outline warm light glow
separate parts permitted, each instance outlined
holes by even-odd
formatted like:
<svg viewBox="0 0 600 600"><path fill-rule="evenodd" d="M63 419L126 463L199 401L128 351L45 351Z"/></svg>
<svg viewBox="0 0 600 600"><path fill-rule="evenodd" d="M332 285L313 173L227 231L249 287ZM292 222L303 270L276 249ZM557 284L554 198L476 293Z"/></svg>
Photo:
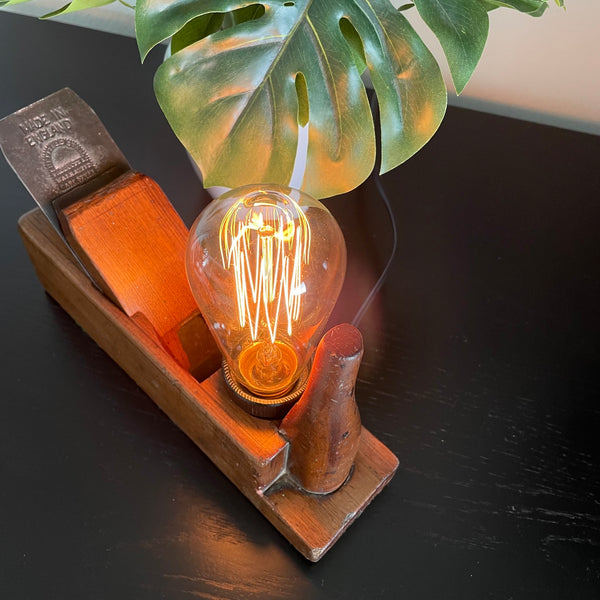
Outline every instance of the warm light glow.
<svg viewBox="0 0 600 600"><path fill-rule="evenodd" d="M223 353L234 379L254 395L271 398L283 396L292 389L307 367L341 287L345 270L345 246L340 230L332 216L322 204L298 190L271 185L266 186L248 186L227 192L208 206L193 225L188 246L186 266L191 287L202 313Z"/></svg>
<svg viewBox="0 0 600 600"><path fill-rule="evenodd" d="M275 343L282 307L284 312L288 336L292 336L292 324L299 319L305 286L302 278L303 268L309 263L310 249L310 227L306 218L296 202L290 198L279 204L268 196L260 196L255 199L242 198L233 204L224 217L219 229L221 256L224 267L234 271L239 322L242 327L248 324L253 342L257 340L260 323L266 324L271 342Z"/></svg>

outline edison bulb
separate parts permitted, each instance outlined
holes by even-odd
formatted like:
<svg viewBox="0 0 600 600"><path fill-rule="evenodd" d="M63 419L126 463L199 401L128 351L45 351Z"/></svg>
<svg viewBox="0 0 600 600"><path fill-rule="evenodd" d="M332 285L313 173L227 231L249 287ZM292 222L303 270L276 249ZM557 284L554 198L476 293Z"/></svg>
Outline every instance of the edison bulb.
<svg viewBox="0 0 600 600"><path fill-rule="evenodd" d="M288 394L303 376L339 293L345 273L346 251L342 234L335 220L325 206L305 193L291 188L270 185L266 186L247 186L227 192L209 204L192 226L187 248L186 267L192 292L236 382L253 396L275 398Z"/></svg>

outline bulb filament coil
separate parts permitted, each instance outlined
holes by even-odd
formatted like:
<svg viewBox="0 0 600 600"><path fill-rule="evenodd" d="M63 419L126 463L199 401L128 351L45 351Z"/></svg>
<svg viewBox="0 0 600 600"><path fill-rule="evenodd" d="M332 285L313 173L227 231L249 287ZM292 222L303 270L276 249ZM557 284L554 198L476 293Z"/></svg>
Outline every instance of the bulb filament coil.
<svg viewBox="0 0 600 600"><path fill-rule="evenodd" d="M239 324L242 328L248 325L252 341L256 341L262 324L266 326L271 342L275 342L281 320L285 323L287 335L292 336L293 324L300 319L302 298L305 291L302 277L303 267L309 263L311 233L309 224L302 210L292 198L280 196L275 198L257 193L253 198L241 198L231 206L223 218L219 231L219 240L223 267L234 271Z"/></svg>

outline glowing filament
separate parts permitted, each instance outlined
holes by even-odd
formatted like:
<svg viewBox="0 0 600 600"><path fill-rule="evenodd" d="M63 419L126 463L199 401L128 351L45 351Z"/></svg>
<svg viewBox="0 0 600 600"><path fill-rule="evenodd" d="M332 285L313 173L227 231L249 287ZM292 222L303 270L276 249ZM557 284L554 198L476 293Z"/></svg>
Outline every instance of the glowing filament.
<svg viewBox="0 0 600 600"><path fill-rule="evenodd" d="M302 296L305 291L302 276L303 266L309 262L310 227L302 210L292 198L279 196L274 198L259 193L253 198L241 198L228 210L221 223L219 233L221 256L224 268L234 270L239 324L243 327L249 326L252 341L257 340L261 326L266 327L271 342L275 342L278 327L282 318L287 325L287 335L292 336L292 324L300 318Z"/></svg>

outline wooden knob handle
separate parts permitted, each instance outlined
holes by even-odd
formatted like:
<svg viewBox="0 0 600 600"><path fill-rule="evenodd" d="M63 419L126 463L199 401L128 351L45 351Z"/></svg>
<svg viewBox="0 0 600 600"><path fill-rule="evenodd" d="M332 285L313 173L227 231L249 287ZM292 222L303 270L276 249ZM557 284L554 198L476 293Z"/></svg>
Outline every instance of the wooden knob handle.
<svg viewBox="0 0 600 600"><path fill-rule="evenodd" d="M358 330L349 324L342 324L328 331L319 343L305 392L281 423L280 430L290 442L288 461L288 470L307 491L315 493L330 493L339 488L347 479L358 449L361 427L359 412L354 397L355 383L363 352L362 336Z"/></svg>

